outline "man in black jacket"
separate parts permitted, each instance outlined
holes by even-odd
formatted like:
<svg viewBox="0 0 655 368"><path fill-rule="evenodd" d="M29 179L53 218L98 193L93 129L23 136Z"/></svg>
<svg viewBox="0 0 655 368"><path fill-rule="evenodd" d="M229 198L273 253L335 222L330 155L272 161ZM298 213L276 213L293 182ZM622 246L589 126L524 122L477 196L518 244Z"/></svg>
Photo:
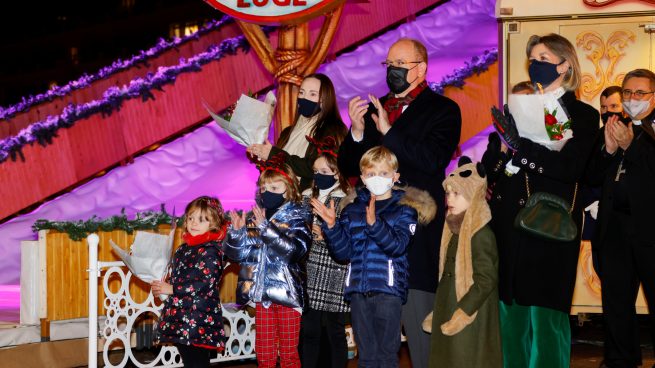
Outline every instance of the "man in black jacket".
<svg viewBox="0 0 655 368"><path fill-rule="evenodd" d="M340 147L339 164L341 171L348 177L359 176L359 161L364 152L377 145L384 145L398 157L400 178L403 183L428 191L436 201L438 210L435 220L426 225L418 227L409 249L409 290L407 304L403 306L402 321L408 341L413 368L428 367L430 336L421 329L421 322L432 311L438 279L438 264L439 246L444 220L444 192L441 184L445 177L445 170L451 159L459 142L461 127L461 114L458 105L453 101L432 91L425 82L427 67L427 51L420 42L409 39L401 39L392 45L384 62L387 69L386 81L391 92L378 100L375 96L369 95L370 102L355 96L349 103L349 114L351 121L351 131Z"/></svg>
<svg viewBox="0 0 655 368"><path fill-rule="evenodd" d="M603 184L598 217L597 237L593 245L599 256L603 311L605 319L605 338L604 367L635 367L641 365L641 355L635 305L640 282L641 281L652 319L655 302L655 234L652 229L652 213L655 203L655 136L653 129L655 118L655 73L644 69L637 69L627 73L623 81L622 92L624 110L632 120L627 125L615 116L609 118L604 128L604 144L593 157L589 170L592 174L592 180Z"/></svg>

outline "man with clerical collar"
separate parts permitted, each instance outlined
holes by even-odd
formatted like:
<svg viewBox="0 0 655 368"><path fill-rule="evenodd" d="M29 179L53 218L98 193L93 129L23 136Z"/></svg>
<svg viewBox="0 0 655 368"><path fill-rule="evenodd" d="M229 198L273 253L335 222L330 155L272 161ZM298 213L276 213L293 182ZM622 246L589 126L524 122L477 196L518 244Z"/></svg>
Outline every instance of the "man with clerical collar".
<svg viewBox="0 0 655 368"><path fill-rule="evenodd" d="M428 367L430 335L423 331L421 325L423 320L432 309L438 280L439 247L444 220L445 196L441 183L445 178L445 171L459 143L461 127L461 115L459 107L455 102L432 91L426 83L427 61L427 50L419 41L403 38L394 43L388 51L387 59L381 63L386 70L386 81L390 91L387 95L379 99L369 93L368 100L356 97L349 102L349 114L351 122L351 130L340 147L339 158L340 170L348 177L359 177L359 161L365 151L377 145L382 145L390 149L398 158L401 183L428 191L437 203L438 212L436 218L428 224L418 226L408 252L409 268L408 300L402 311L402 321L407 338L413 367L418 368Z"/></svg>
<svg viewBox="0 0 655 368"><path fill-rule="evenodd" d="M645 69L637 69L625 74L621 90L623 109L632 121L624 122L617 116L610 116L604 128L604 143L589 163L590 181L603 184L598 217L598 227L593 246L598 253L599 274L601 281L603 312L605 320L604 361L601 367L635 367L641 365L641 353L635 304L641 281L651 317L655 309L655 233L652 229L652 212L655 207L655 136L653 129L655 118L655 73Z"/></svg>

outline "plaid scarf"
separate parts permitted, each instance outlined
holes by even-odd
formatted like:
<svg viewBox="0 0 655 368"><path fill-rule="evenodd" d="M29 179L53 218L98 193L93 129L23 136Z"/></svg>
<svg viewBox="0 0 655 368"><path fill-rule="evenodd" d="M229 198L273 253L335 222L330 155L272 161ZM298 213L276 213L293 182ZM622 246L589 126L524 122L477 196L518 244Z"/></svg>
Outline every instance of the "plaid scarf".
<svg viewBox="0 0 655 368"><path fill-rule="evenodd" d="M402 113L403 107L409 105L427 86L427 82L423 81L415 88L409 92L406 96L402 97L397 97L391 92L387 95L387 99L384 103L383 107L388 114L389 122L392 125Z"/></svg>

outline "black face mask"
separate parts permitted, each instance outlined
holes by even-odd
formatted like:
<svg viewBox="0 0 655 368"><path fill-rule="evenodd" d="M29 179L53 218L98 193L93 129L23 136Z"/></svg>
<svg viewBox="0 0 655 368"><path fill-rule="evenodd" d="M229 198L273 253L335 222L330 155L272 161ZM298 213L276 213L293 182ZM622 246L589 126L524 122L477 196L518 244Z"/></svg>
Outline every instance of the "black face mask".
<svg viewBox="0 0 655 368"><path fill-rule="evenodd" d="M607 123L607 122L610 117L615 115L618 116L619 120L625 124L627 124L632 120L628 117L624 117L622 113L616 112L611 112L606 112L601 114L601 119L604 124Z"/></svg>
<svg viewBox="0 0 655 368"><path fill-rule="evenodd" d="M318 103L304 98L298 98L297 101L299 114L303 116L308 118L313 116L320 111L320 107Z"/></svg>
<svg viewBox="0 0 655 368"><path fill-rule="evenodd" d="M274 193L268 191L264 191L266 192L261 193L261 199L262 205L265 209L269 210L273 210L279 208L285 201L284 194Z"/></svg>
<svg viewBox="0 0 655 368"><path fill-rule="evenodd" d="M413 68L409 69L401 68L402 67L388 66L387 69L387 74L386 81L389 88L391 92L395 94L399 94L405 91L410 87L411 83L407 81L407 76L409 71L420 64L416 64Z"/></svg>
<svg viewBox="0 0 655 368"><path fill-rule="evenodd" d="M530 78L531 82L534 84L540 83L543 88L545 88L557 79L560 75L557 70L557 66L558 66L565 62L565 60L558 64L554 64L547 62L536 60L531 60L528 71Z"/></svg>
<svg viewBox="0 0 655 368"><path fill-rule="evenodd" d="M336 182L337 181L334 175L327 175L316 173L315 173L313 179L314 177L314 182L315 184L318 189L323 190L331 188Z"/></svg>

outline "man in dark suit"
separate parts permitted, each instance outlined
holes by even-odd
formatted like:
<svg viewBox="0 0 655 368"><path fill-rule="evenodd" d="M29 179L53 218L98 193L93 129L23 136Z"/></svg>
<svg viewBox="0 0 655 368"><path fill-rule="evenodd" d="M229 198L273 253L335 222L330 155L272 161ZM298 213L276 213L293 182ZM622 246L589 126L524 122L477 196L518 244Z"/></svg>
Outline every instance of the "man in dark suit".
<svg viewBox="0 0 655 368"><path fill-rule="evenodd" d="M425 82L427 67L427 51L420 42L409 39L400 39L390 47L385 64L387 71L386 81L391 92L378 100L375 96L369 95L370 102L355 96L349 103L349 114L351 121L351 132L342 143L339 154L339 167L347 177L359 176L359 161L364 152L377 145L384 145L398 157L400 178L403 183L429 192L437 203L437 217L427 225L418 227L409 250L409 290L407 304L403 306L402 321L407 336L413 368L428 367L430 336L421 329L422 320L432 311L438 279L438 264L439 246L444 220L444 191L441 184L445 177L445 170L451 159L459 142L461 127L461 114L458 105L453 101L432 91Z"/></svg>
<svg viewBox="0 0 655 368"><path fill-rule="evenodd" d="M601 279L603 311L605 322L604 367L635 367L641 365L641 355L635 305L640 282L642 283L651 318L655 304L655 233L652 229L652 214L655 204L655 136L653 129L655 118L655 73L644 69L637 69L627 73L623 81L622 94L624 111L633 120L626 125L616 116L610 117L604 128L604 144L593 157L589 169L592 174L592 180L603 184L599 210L597 236L593 246L598 253Z"/></svg>

